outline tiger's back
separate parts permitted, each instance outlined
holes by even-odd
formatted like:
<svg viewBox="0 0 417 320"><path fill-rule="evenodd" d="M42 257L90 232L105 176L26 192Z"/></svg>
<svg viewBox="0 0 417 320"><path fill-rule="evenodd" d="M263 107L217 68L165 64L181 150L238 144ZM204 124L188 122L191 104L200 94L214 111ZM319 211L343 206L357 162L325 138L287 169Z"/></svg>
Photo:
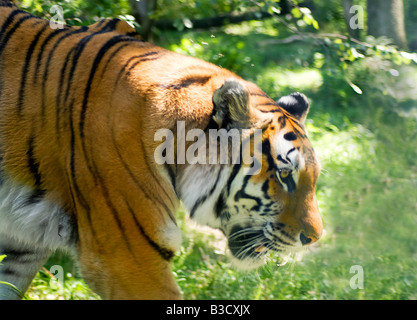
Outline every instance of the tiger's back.
<svg viewBox="0 0 417 320"><path fill-rule="evenodd" d="M175 214L181 199L198 220L220 229L236 244L237 229L253 234L251 223L240 223L242 213L247 214L247 202L259 197L255 222L264 230L250 256L236 254L237 260L250 261L264 257L267 250L282 250L271 242L299 243L301 229L301 244L317 241L321 233L321 225L313 192L319 166L298 120L303 121L309 107L302 101L284 102L293 113L285 111L256 86L223 69L198 59L183 56L142 41L128 24L117 19L107 19L88 27L67 27L52 30L49 22L16 9L6 1L0 1L0 147L2 183L0 187L0 254L8 254L0 271L0 279L14 283L24 292L40 266L55 248L65 248L76 251L85 280L104 298L179 298L180 294L171 274L170 264L181 243L181 234L175 221ZM268 149L274 156L274 160L263 150L261 175L242 180L240 187L236 181L243 177L244 165L215 165L210 168L179 163L158 165L153 154L160 143L154 139L157 129L164 128L176 133L178 121L184 121L188 129L202 129L207 135L210 128L223 128L263 127L263 146L266 140L273 145ZM287 182L289 178L271 181L271 170L282 170L282 165L289 171L297 171L297 181ZM278 127L298 133L279 144L276 132ZM295 205L295 186L298 182L305 201L301 206ZM253 184L253 196L249 190L237 190L239 197L232 194L236 188L245 188ZM281 157L275 143L287 150L287 157ZM9 298L15 296L1 286L0 293ZM246 247L246 241L238 238L239 246ZM279 202L293 204L287 208ZM233 205L226 198L235 199ZM283 212L266 213L278 209ZM275 220L279 214L283 222Z"/></svg>

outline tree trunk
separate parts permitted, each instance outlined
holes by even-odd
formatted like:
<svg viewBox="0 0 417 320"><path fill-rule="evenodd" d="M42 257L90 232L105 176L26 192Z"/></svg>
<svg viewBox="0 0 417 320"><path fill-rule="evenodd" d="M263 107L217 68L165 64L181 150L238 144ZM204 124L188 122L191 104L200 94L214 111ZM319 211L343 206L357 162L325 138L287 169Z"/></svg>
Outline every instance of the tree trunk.
<svg viewBox="0 0 417 320"><path fill-rule="evenodd" d="M132 10L132 14L141 27L141 36L146 40L151 40L152 36L153 19L150 18L151 13L155 11L157 6L157 0L130 0L131 10Z"/></svg>
<svg viewBox="0 0 417 320"><path fill-rule="evenodd" d="M368 34L376 37L385 36L392 39L394 44L402 49L406 49L407 45L404 22L404 11L403 0L367 0L367 7L368 19L367 23L368 27Z"/></svg>

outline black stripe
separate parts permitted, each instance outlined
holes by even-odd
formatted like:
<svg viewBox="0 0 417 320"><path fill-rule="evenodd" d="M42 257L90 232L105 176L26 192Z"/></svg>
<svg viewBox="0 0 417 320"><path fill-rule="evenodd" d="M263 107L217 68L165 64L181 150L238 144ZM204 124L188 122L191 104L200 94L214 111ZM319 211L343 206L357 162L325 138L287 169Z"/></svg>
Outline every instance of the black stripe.
<svg viewBox="0 0 417 320"><path fill-rule="evenodd" d="M249 181L252 176L250 175L246 175L244 179L243 183L239 191L235 193L234 199L237 203L241 198L254 200L254 201L258 204L251 209L251 210L255 211L259 210L259 209L262 204L262 203L261 199L255 196L247 194L245 191L246 188Z"/></svg>
<svg viewBox="0 0 417 320"><path fill-rule="evenodd" d="M63 91L65 77L67 74L67 68L71 60L71 56L73 56L75 49L76 48L72 48L67 54L67 55L64 60L64 62L61 69L59 83L57 87L56 100L56 108L57 112L59 112L61 104L61 100L64 96ZM65 95L65 102L67 102L68 97L69 83L67 86L67 91Z"/></svg>
<svg viewBox="0 0 417 320"><path fill-rule="evenodd" d="M174 223L176 224L175 218L172 215L172 213L170 209L166 206L165 201L164 203L162 199L152 197L153 195L148 192L147 189L145 189L137 178L132 171L124 159L117 146L117 143L114 132L112 132L111 136L113 145L118 156L118 158L121 163L129 175L132 180L135 184L142 192L146 198L147 199L152 202L157 202L162 205L165 210L165 211ZM162 217L165 215L157 208ZM146 155L143 151L143 156L147 156ZM112 131L115 128L113 127L112 127Z"/></svg>
<svg viewBox="0 0 417 320"><path fill-rule="evenodd" d="M233 181L237 175L241 168L241 163L236 163L238 164L234 164L231 175L229 177L226 186L227 190L227 194L229 197L230 193L230 189Z"/></svg>
<svg viewBox="0 0 417 320"><path fill-rule="evenodd" d="M277 120L281 127L280 127L281 129L286 126L286 117L283 115L279 117L278 120Z"/></svg>
<svg viewBox="0 0 417 320"><path fill-rule="evenodd" d="M285 225L283 224L279 224L281 225L275 226L274 225L275 229L279 230L281 234L285 236L291 240L295 242L296 240L295 238L283 229L281 229L285 227Z"/></svg>
<svg viewBox="0 0 417 320"><path fill-rule="evenodd" d="M49 65L49 63L54 52L62 40L72 35L72 34L80 32L82 29L87 30L87 28L86 27L68 32L68 28L66 27L63 29L56 29L45 38L43 42L38 51L38 55L34 73L35 77L34 82L36 85L38 81L38 77L40 74L39 70L41 65L41 61L44 53L50 52L49 53L49 54L46 65L46 69ZM60 38L56 41L52 49L50 50L46 50L46 46L53 40L53 38L59 35L64 32L66 33ZM44 73L44 78L45 76L45 71Z"/></svg>
<svg viewBox="0 0 417 320"><path fill-rule="evenodd" d="M62 41L71 36L78 33L84 32L89 29L85 28L80 28L82 29L77 29L70 32L68 32L63 35L55 42L53 47L49 52L47 60L45 64L45 70L44 68L42 87L41 98L42 104L41 111L42 119L44 118L46 105L46 90L49 73L49 69L53 64L51 63L53 55ZM62 95L62 88L60 88L60 91L59 96ZM38 58L39 60L39 55ZM67 58L68 60L68 55Z"/></svg>
<svg viewBox="0 0 417 320"><path fill-rule="evenodd" d="M281 155L278 155L277 160L282 162L286 164L290 163L286 160L284 159L283 159Z"/></svg>
<svg viewBox="0 0 417 320"><path fill-rule="evenodd" d="M91 68L90 74L84 92L83 103L82 101L80 116L78 124L79 130L79 135L81 140L81 144L84 156L86 160L87 166L94 176L94 171L87 156L86 141L84 135L84 130L86 114L88 106L88 102L92 84L94 77L102 59L109 49L118 43L125 42L140 42L137 39L129 37L123 35L121 36L116 36L108 40L101 48L95 58L93 64ZM72 82L72 72L75 68L79 57L87 42L91 40L91 36L89 36L87 40L84 41L80 48L76 50L73 61L73 68L71 68L71 73L69 77L68 84L69 86Z"/></svg>
<svg viewBox="0 0 417 320"><path fill-rule="evenodd" d="M39 188L41 187L41 176L39 172L39 164L36 159L34 153L34 136L32 135L29 139L28 144L28 148L26 154L27 155L28 167L30 171L34 178L36 187Z"/></svg>
<svg viewBox="0 0 417 320"><path fill-rule="evenodd" d="M262 143L262 153L266 156L268 164L268 171L275 170L276 166L276 165L271 154L271 147L270 142L268 138L266 138Z"/></svg>
<svg viewBox="0 0 417 320"><path fill-rule="evenodd" d="M151 60L155 60L158 58L156 57L152 58L148 58L148 57L154 55L159 53L155 51L151 52L149 52L141 55L131 56L120 70L116 79L114 86L115 89L122 75L126 70L126 69L131 62L136 59L140 59L139 60L135 62L135 66L142 62L148 61ZM130 67L128 70L129 73L134 68Z"/></svg>
<svg viewBox="0 0 417 320"><path fill-rule="evenodd" d="M291 149L287 152L286 157L287 160L292 163L290 159L289 158L289 154L297 150L296 148L293 148Z"/></svg>
<svg viewBox="0 0 417 320"><path fill-rule="evenodd" d="M261 188L264 195L265 200L266 199L270 199L270 197L268 193L269 189L269 184L270 180L268 179L266 179L262 186L262 188Z"/></svg>
<svg viewBox="0 0 417 320"><path fill-rule="evenodd" d="M30 62L35 48L43 32L48 28L48 24L46 22L43 27L35 36L30 45L27 52L25 60L25 63L22 70L21 81L19 93L19 97L17 105L17 110L19 115L21 115L23 104L25 91L26 81L28 73Z"/></svg>
<svg viewBox="0 0 417 320"><path fill-rule="evenodd" d="M176 187L176 177L174 171L169 164L165 163L165 165L164 165L167 171L171 181L171 183L176 194L177 194Z"/></svg>
<svg viewBox="0 0 417 320"><path fill-rule="evenodd" d="M262 204L262 203L261 199L255 196L247 194L245 191L248 181L251 176L247 175L249 176L245 177L244 183L242 187L235 195L234 199L237 203L241 198L253 200L258 204L256 206L251 209L251 210L256 211L259 209Z"/></svg>
<svg viewBox="0 0 417 320"><path fill-rule="evenodd" d="M276 103L272 102L269 102L265 103L260 103L255 105L255 106L253 107L258 108L262 106L273 106L278 107L278 105ZM277 109L272 109L275 110ZM269 112L271 112L270 110Z"/></svg>
<svg viewBox="0 0 417 320"><path fill-rule="evenodd" d="M88 222L94 238L97 239L96 233L93 226L91 215L90 207L80 189L77 181L75 163L75 139L74 126L72 116L69 117L70 137L70 176L66 176L69 181L69 186L71 194L74 204L74 210L77 210L75 202L75 197L79 202L80 204L85 210ZM72 105L70 107L72 110Z"/></svg>
<svg viewBox="0 0 417 320"><path fill-rule="evenodd" d="M16 15L20 13L22 13L18 10L14 10L16 11L12 11L10 15L7 18L3 24L0 30L0 39L1 39L5 36L5 32L6 30L13 21Z"/></svg>
<svg viewBox="0 0 417 320"><path fill-rule="evenodd" d="M167 89L172 89L177 90L181 89L186 88L192 85L204 85L210 80L212 76L210 75L208 76L189 76L179 80L179 82L174 84L158 84L159 87Z"/></svg>
<svg viewBox="0 0 417 320"><path fill-rule="evenodd" d="M277 109L266 110L258 109L260 112L265 113L281 113L282 111L283 110Z"/></svg>
<svg viewBox="0 0 417 320"><path fill-rule="evenodd" d="M20 273L15 270L10 268L11 267L8 267L4 268L0 268L0 274L3 274L9 276L13 276L20 277L21 275Z"/></svg>
<svg viewBox="0 0 417 320"><path fill-rule="evenodd" d="M35 189L31 196L26 199L24 203L25 206L30 206L35 204L38 203L43 200L46 193L46 190L40 189Z"/></svg>
<svg viewBox="0 0 417 320"><path fill-rule="evenodd" d="M192 219L194 215L196 210L213 194L214 190L218 187L218 183L222 172L224 167L220 167L215 182L212 187L207 194L200 196L194 204L190 212L190 216Z"/></svg>
<svg viewBox="0 0 417 320"><path fill-rule="evenodd" d="M80 135L82 139L84 136L84 125L87 108L88 102L89 97L92 84L95 74L100 64L102 59L109 49L118 43L123 42L141 42L134 38L129 37L122 35L120 36L116 36L108 40L101 48L94 60L87 83L86 88L84 92L84 96L82 105L79 124ZM71 77L68 83L71 83ZM83 146L84 151L85 153L85 146ZM84 44L82 47L86 46Z"/></svg>
<svg viewBox="0 0 417 320"><path fill-rule="evenodd" d="M218 218L222 218L222 220L229 220L230 218L230 214L229 212L225 212L226 204L225 194L226 193L222 192L217 200L215 207L216 217Z"/></svg>
<svg viewBox="0 0 417 320"><path fill-rule="evenodd" d="M175 205L172 201L172 200L170 196L162 186L159 181L161 177L156 177L154 173L154 170L149 163L146 152L142 137L140 137L141 150L146 166L148 170L151 174L155 182L159 185L160 189L162 189L165 195L170 201L172 206L175 207ZM176 221L170 209L166 205L164 200L159 197L159 203L161 203L170 217L173 222L176 223Z"/></svg>
<svg viewBox="0 0 417 320"><path fill-rule="evenodd" d="M106 71L108 66L111 61L117 54L118 53L124 48L130 45L128 44L130 43L124 43L113 52L109 57L104 65L103 69L101 73L101 78L105 73Z"/></svg>
<svg viewBox="0 0 417 320"><path fill-rule="evenodd" d="M293 129L299 137L306 139L307 137L306 133L301 131L293 125L292 126Z"/></svg>
<svg viewBox="0 0 417 320"><path fill-rule="evenodd" d="M11 2L5 1L0 1L0 7L15 7Z"/></svg>
<svg viewBox="0 0 417 320"><path fill-rule="evenodd" d="M61 120L63 117L61 116L64 111L68 110L72 110L72 106L71 108L68 107L73 105L74 103L74 96L71 100L70 103L63 106L61 106L61 100L63 96L62 91L62 87L63 89L65 75L67 74L67 67L70 60L67 56L61 69L59 83L57 87L55 106L55 124L56 134L59 142L61 136L60 127ZM70 49L70 53L74 52Z"/></svg>
<svg viewBox="0 0 417 320"><path fill-rule="evenodd" d="M293 132L287 132L289 133L284 134L284 139L289 140L287 141L292 141L297 139L297 135Z"/></svg>
<svg viewBox="0 0 417 320"><path fill-rule="evenodd" d="M102 29L92 34L87 35L78 42L76 44L68 53L65 59L65 60L69 60L72 55L72 64L67 76L67 84L64 95L64 103L66 103L68 99L70 91L71 86L74 82L73 79L76 68L77 68L79 59L84 50L86 46L93 38L99 34L103 33Z"/></svg>
<svg viewBox="0 0 417 320"><path fill-rule="evenodd" d="M1 55L5 47L12 36L15 32L21 25L23 22L29 19L36 18L31 15L23 11L19 10L14 10L9 16L6 20L2 27L0 31L0 35L2 35L2 37L0 41L0 55ZM24 16L19 18L19 19L13 26L10 30L6 32L7 27L13 22L15 16L20 13L24 14Z"/></svg>
<svg viewBox="0 0 417 320"><path fill-rule="evenodd" d="M139 64L143 62L156 60L160 58L159 57L155 57L153 58L144 58L140 59L133 64L128 70L126 73L126 75L130 75L131 71L132 70Z"/></svg>
<svg viewBox="0 0 417 320"><path fill-rule="evenodd" d="M233 181L236 177L241 168L241 163L238 163L233 165L232 171L229 177L228 178L227 182L218 199L215 206L215 210L217 217L221 217L226 219L226 220L230 219L230 215L228 212L224 212L224 210L226 206L226 199L230 194L230 189Z"/></svg>
<svg viewBox="0 0 417 320"><path fill-rule="evenodd" d="M113 19L108 21L100 30L96 31L81 39L71 51L67 55L67 60L71 54L72 56L72 62L70 70L68 76L67 81L67 85L64 96L64 102L66 102L68 98L70 91L70 86L74 83L73 78L79 59L85 48L88 43L96 36L105 33L113 31L120 20L118 19ZM129 41L142 42L137 39L125 36L116 36L107 41L107 43L101 48L99 53L96 57L93 66L94 74L102 57L112 45L108 47L108 43L113 42L113 44L120 42L113 39L117 39L120 37L124 37L124 41ZM90 72L90 78L87 84L88 92L92 81L92 75ZM86 29L79 29L74 31L82 32ZM99 55L100 57L99 61L96 60Z"/></svg>
<svg viewBox="0 0 417 320"><path fill-rule="evenodd" d="M287 184L288 192L292 192L296 189L296 185L294 180L292 176L293 175L289 175L289 176L283 179L284 178L281 178L284 184L285 182L286 186Z"/></svg>
<svg viewBox="0 0 417 320"><path fill-rule="evenodd" d="M283 239L276 235L277 234L268 233L268 236L273 238L273 241L276 242L289 246L292 246L292 244L288 242L283 240Z"/></svg>
<svg viewBox="0 0 417 320"><path fill-rule="evenodd" d="M132 31L130 32L125 33L125 35L134 37L139 35L138 34L136 31Z"/></svg>
<svg viewBox="0 0 417 320"><path fill-rule="evenodd" d="M140 231L143 236L154 250L156 250L161 257L166 261L170 261L174 256L175 255L173 251L168 249L161 246L153 240L151 238L145 231L143 227L137 219L135 213L128 203L126 201L126 203L131 214L134 220L135 224Z"/></svg>
<svg viewBox="0 0 417 320"><path fill-rule="evenodd" d="M96 35L106 32L111 31L117 22L114 20L109 20L103 27L103 28L85 37L80 41L77 44L67 55L66 60L68 60L71 53L73 56L71 68L68 77L67 88L65 94L65 104L67 101L70 87L72 83L72 79L80 56L88 42ZM45 104L45 97L46 83L49 72L50 61L54 52L62 41L74 34L88 31L88 28L83 28L77 29L67 33L60 37L56 42L48 57L44 74L42 96L42 115L44 114ZM71 175L77 194L79 193L79 189L76 180L74 162L74 148L75 136L72 116L72 112L70 112L71 142ZM62 95L63 88L59 87L60 94L57 96ZM128 38L131 40L140 41L133 38ZM91 172L92 170L91 165L88 165ZM57 118L60 118L58 110ZM67 68L66 62L63 67ZM83 147L85 150L85 145L83 141ZM59 84L63 86L63 81ZM59 129L59 120L57 123ZM95 63L96 65L97 58L96 57ZM87 86L91 86L90 82ZM87 205L85 202L83 206ZM73 110L71 106L70 110Z"/></svg>
<svg viewBox="0 0 417 320"><path fill-rule="evenodd" d="M99 21L95 24L95 27L99 27L105 22L109 20L107 19L103 19Z"/></svg>
<svg viewBox="0 0 417 320"><path fill-rule="evenodd" d="M144 58L140 59L137 61L130 67L129 68L127 72L129 75L131 70L132 70L139 64L146 61L151 61L159 59L159 57L155 57L151 58Z"/></svg>
<svg viewBox="0 0 417 320"><path fill-rule="evenodd" d="M94 239L97 239L97 234L92 223L90 209L89 205L80 191L77 183L72 175L72 164L71 167L71 176L72 180L71 181L69 174L68 176L68 172L65 172L67 181L68 181L68 188L69 186L71 201L72 199L73 210L77 211L77 205L75 199L76 197L80 202L81 206L84 208L87 219L91 232L92 235Z"/></svg>
<svg viewBox="0 0 417 320"><path fill-rule="evenodd" d="M110 32L115 30L117 26L117 25L121 20L117 18L112 18L110 19L104 20L105 24L101 29L99 32Z"/></svg>
<svg viewBox="0 0 417 320"><path fill-rule="evenodd" d="M20 264L31 263L39 260L39 258L37 254L37 252L24 250L20 251L11 249L1 249L2 254L6 255L4 262L10 263L13 262L13 264Z"/></svg>
<svg viewBox="0 0 417 320"><path fill-rule="evenodd" d="M129 251L133 254L134 251L133 251L126 233L122 222L119 216L118 210L116 208L111 200L112 199L106 186L101 176L97 174L97 177L99 181L104 200L112 215L116 222L116 223ZM94 162L93 165L96 170L96 166Z"/></svg>

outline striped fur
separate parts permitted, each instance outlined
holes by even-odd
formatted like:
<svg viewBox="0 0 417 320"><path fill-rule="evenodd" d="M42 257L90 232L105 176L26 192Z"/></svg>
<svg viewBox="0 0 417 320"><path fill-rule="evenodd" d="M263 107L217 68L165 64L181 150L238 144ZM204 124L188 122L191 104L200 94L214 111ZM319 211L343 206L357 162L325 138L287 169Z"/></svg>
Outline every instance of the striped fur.
<svg viewBox="0 0 417 320"><path fill-rule="evenodd" d="M243 268L261 265L269 250L287 251L302 244L312 243L320 237L322 226L314 193L314 185L320 169L303 127L303 121L308 110L306 99L284 99L281 107L257 87L226 70L200 60L180 55L142 41L125 22L115 19L103 20L89 27L66 27L62 29L51 29L48 22L17 9L7 1L0 0L0 168L1 172L0 199L0 254L8 254L0 268L0 280L14 283L24 293L33 277L54 249L72 250L78 258L82 273L87 283L105 299L172 299L182 297L170 271L171 261L181 245L181 234L174 218L181 200L186 205L192 219L223 231L228 238L231 255ZM176 133L178 120L185 122L186 129L201 129L208 136L211 129L262 129L262 142L254 147L262 151L260 172L254 176L245 174L251 169L245 163L231 164L157 164L153 156L159 142L154 139L156 130L164 128ZM14 292L0 285L0 298L18 298ZM176 152L175 159L182 156Z"/></svg>

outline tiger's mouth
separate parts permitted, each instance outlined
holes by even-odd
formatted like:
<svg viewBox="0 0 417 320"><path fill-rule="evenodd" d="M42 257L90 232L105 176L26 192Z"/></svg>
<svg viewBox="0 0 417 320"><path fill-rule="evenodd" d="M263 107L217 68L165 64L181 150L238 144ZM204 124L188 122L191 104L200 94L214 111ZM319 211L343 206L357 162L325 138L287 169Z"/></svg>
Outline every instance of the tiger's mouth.
<svg viewBox="0 0 417 320"><path fill-rule="evenodd" d="M295 249L296 244L284 240L276 234L271 226L271 223L267 223L260 226L246 226L236 225L232 227L228 237L228 245L231 253L239 267L246 269L256 268L266 263L267 257L270 252L273 251L281 253L287 253Z"/></svg>

